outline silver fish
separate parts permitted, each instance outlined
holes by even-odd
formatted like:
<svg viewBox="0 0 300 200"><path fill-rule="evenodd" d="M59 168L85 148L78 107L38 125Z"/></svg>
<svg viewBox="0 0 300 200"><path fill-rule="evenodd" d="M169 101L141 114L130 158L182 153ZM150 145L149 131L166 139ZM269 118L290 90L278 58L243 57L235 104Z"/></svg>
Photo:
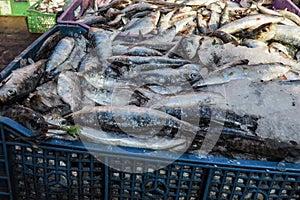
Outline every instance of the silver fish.
<svg viewBox="0 0 300 200"><path fill-rule="evenodd" d="M104 61L105 60L111 56L112 56L112 40L110 39L110 35L104 30L96 28L91 28L89 31L89 35L90 35L92 39L92 43L94 44L94 48L90 51L92 51L91 54L93 55L97 55L97 57L100 63L103 63Z"/></svg>
<svg viewBox="0 0 300 200"><path fill-rule="evenodd" d="M83 141L87 140L96 143L106 144L109 145L122 146L138 148L157 150L167 150L179 152L183 151L187 149L189 145L187 139L183 138L175 138L171 139L169 138L156 136L147 138L141 138L129 137L126 135L122 135L118 133L114 132L105 131L92 128L85 126L83 126L80 134L80 138L84 138Z"/></svg>
<svg viewBox="0 0 300 200"><path fill-rule="evenodd" d="M57 92L59 96L63 99L63 101L69 104L73 112L81 109L82 105L82 88L80 87L81 83L80 77L74 72L70 71L66 71L59 74L57 84Z"/></svg>
<svg viewBox="0 0 300 200"><path fill-rule="evenodd" d="M283 17L273 16L261 14L255 14L257 15L253 15L247 16L242 18L226 24L218 29L218 30L231 34L241 31L245 29L254 29L261 26L265 24L274 23L278 23L284 20L284 18Z"/></svg>
<svg viewBox="0 0 300 200"><path fill-rule="evenodd" d="M124 132L129 135L139 138L147 138L152 137L156 135L163 134L168 135L170 129L179 129L180 134L186 134L192 136L196 134L199 129L198 126L195 126L186 122L182 121L163 112L149 108L132 106L98 106L90 108L86 108L79 111L75 112L71 115L76 123L81 126L86 126L94 128L115 131L120 131Z"/></svg>
<svg viewBox="0 0 300 200"><path fill-rule="evenodd" d="M137 46L136 47L128 48L126 53L123 55L134 56L162 56L163 54L156 50L145 47Z"/></svg>
<svg viewBox="0 0 300 200"><path fill-rule="evenodd" d="M283 25L273 24L269 29L269 31L261 34L259 37L259 39L264 41L268 41L272 39L283 43L294 45L298 47L300 47L300 38L299 34L300 28L299 26L293 26Z"/></svg>
<svg viewBox="0 0 300 200"><path fill-rule="evenodd" d="M132 4L128 6L122 10L121 11L121 12L126 14L133 11L136 12L138 12L148 10L153 10L158 8L158 6L153 4L147 3L139 3L135 4Z"/></svg>
<svg viewBox="0 0 300 200"><path fill-rule="evenodd" d="M55 48L46 65L46 72L49 72L53 70L63 63L63 62L67 60L73 49L75 45L75 41L74 38L69 37L65 37L59 41Z"/></svg>
<svg viewBox="0 0 300 200"><path fill-rule="evenodd" d="M247 79L256 82L270 81L270 80L279 78L290 70L290 67L282 64L280 63L271 63L269 64L247 65L240 65L232 67L229 66L229 67L211 74L203 80L199 81L199 82L194 84L195 87L202 86L220 84L226 83L231 81L232 80L243 79Z"/></svg>
<svg viewBox="0 0 300 200"><path fill-rule="evenodd" d="M220 104L226 105L226 98L222 95L219 93L202 91L198 91L196 92L191 92L184 94L179 94L172 96L163 96L157 97L152 100L155 102L151 102L151 108L157 108L155 109L164 108L179 108L183 109L199 107L203 106L222 105Z"/></svg>
<svg viewBox="0 0 300 200"><path fill-rule="evenodd" d="M183 66L178 68L172 69L174 68L162 68L153 70L143 71L137 71L133 73L129 74L124 74L122 78L123 78L130 81L135 83L135 85L140 85L138 86L146 85L150 85L171 86L175 86L187 84L196 82L202 78L199 68L194 66L195 65L185 65Z"/></svg>
<svg viewBox="0 0 300 200"><path fill-rule="evenodd" d="M83 36L79 36L79 38L76 38L75 41L76 42L74 47L71 53L66 61L56 67L53 71L54 74L56 74L62 71L70 70L71 69L77 71L80 62L82 57L84 57L86 53L86 47L88 42Z"/></svg>
<svg viewBox="0 0 300 200"><path fill-rule="evenodd" d="M278 11L282 16L291 20L297 24L299 27L300 25L300 17L296 14L287 10L278 10Z"/></svg>
<svg viewBox="0 0 300 200"><path fill-rule="evenodd" d="M159 19L160 13L161 12L157 11L152 13L148 16L147 17L138 19L135 23L128 27L124 30L124 34L139 34L140 32L143 34L147 34L154 30L157 24Z"/></svg>
<svg viewBox="0 0 300 200"><path fill-rule="evenodd" d="M174 59L162 57L154 56L149 57L135 56L113 56L108 59L108 61L111 63L120 63L129 65L136 64L140 64L155 63L168 64L172 64L175 66L181 66L185 64L189 64L191 62L187 60L178 59Z"/></svg>
<svg viewBox="0 0 300 200"><path fill-rule="evenodd" d="M208 23L208 32L213 32L219 28L221 16L221 12L218 11L222 8L217 4L210 4L213 5L212 9L211 9L212 11L210 17L210 19Z"/></svg>
<svg viewBox="0 0 300 200"><path fill-rule="evenodd" d="M91 69L87 71L81 72L83 73L78 73L77 75L84 78L84 80L90 84L94 87L100 90L100 89L112 91L111 90L116 87L121 87L127 85L131 85L131 83L126 82L122 80L110 77L105 76L104 71L103 71L96 68L95 69Z"/></svg>
<svg viewBox="0 0 300 200"><path fill-rule="evenodd" d="M45 64L46 60L40 60L40 61L12 71L10 75L1 82L0 89L0 104L4 104L11 101L18 99L27 95L32 91L33 91L43 76L45 72Z"/></svg>

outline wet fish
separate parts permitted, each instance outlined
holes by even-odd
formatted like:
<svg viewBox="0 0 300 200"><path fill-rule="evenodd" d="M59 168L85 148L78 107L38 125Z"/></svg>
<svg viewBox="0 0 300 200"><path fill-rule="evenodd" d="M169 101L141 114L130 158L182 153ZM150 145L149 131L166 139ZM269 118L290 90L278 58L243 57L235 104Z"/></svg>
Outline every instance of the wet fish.
<svg viewBox="0 0 300 200"><path fill-rule="evenodd" d="M159 19L160 13L161 12L158 11L151 13L149 16L142 18L136 20L132 25L128 27L124 30L124 34L139 34L140 32L143 34L147 34L154 30L157 24Z"/></svg>
<svg viewBox="0 0 300 200"><path fill-rule="evenodd" d="M280 77L289 71L290 71L290 67L282 64L280 63L271 63L269 64L246 65L240 65L232 67L229 67L215 73L208 75L205 79L198 82L193 85L194 87L210 85L221 84L228 82L232 80L241 79L247 79L256 82L270 81L270 80L279 78Z"/></svg>
<svg viewBox="0 0 300 200"><path fill-rule="evenodd" d="M53 50L54 48L57 44L62 38L63 37L61 33L61 32L58 31L49 36L47 38L43 43L35 55L35 60L45 59L49 57L51 54L53 52L48 50Z"/></svg>
<svg viewBox="0 0 300 200"><path fill-rule="evenodd" d="M193 83L200 80L202 77L199 68L194 66L195 65L184 65L184 66L177 68L162 68L153 70L143 71L136 71L132 73L126 74L124 74L122 78L129 81L134 83L139 86L146 85L154 85L167 86L171 85L176 86L180 85Z"/></svg>
<svg viewBox="0 0 300 200"><path fill-rule="evenodd" d="M160 52L156 50L145 47L138 46L136 47L128 48L126 53L123 55L134 56L160 56L164 55Z"/></svg>
<svg viewBox="0 0 300 200"><path fill-rule="evenodd" d="M50 112L55 108L58 108L54 111L58 111L58 109L60 109L62 114L66 114L70 113L70 108L67 104L62 101L61 97L56 94L52 93L49 93L42 90L38 90L33 93L31 93L29 97L26 101L25 105L43 114Z"/></svg>
<svg viewBox="0 0 300 200"><path fill-rule="evenodd" d="M259 37L260 40L267 41L272 40L270 39L277 41L287 44L294 45L298 47L300 47L300 38L299 34L300 28L299 26L291 26L285 25L273 24L269 29L269 31L261 34Z"/></svg>
<svg viewBox="0 0 300 200"><path fill-rule="evenodd" d="M199 129L198 127L183 121L182 121L163 112L149 108L142 108L134 106L98 106L96 107L83 109L79 111L72 114L75 122L81 126L87 126L93 128L99 128L103 130L118 131L124 132L129 135L139 138L148 138L157 135L161 134L171 137L177 137L170 135L170 129L174 129L179 130L178 136L182 134L185 135L194 136Z"/></svg>
<svg viewBox="0 0 300 200"><path fill-rule="evenodd" d="M82 57L84 57L86 53L86 47L88 43L88 41L82 36L78 36L78 38L75 38L75 44L73 49L71 53L67 59L63 63L59 65L53 70L53 74L57 74L60 72L69 70L73 70L77 71L80 62Z"/></svg>
<svg viewBox="0 0 300 200"><path fill-rule="evenodd" d="M273 16L261 14L256 14L258 15L253 15L247 16L242 18L226 24L218 29L219 30L227 33L232 34L239 32L245 29L254 29L259 27L265 24L274 23L278 23L284 20L284 18L283 17Z"/></svg>
<svg viewBox="0 0 300 200"><path fill-rule="evenodd" d="M69 37L65 37L59 41L49 59L46 65L46 72L49 72L55 69L56 68L66 60L67 60L73 49L75 45L75 41L74 38Z"/></svg>
<svg viewBox="0 0 300 200"><path fill-rule="evenodd" d="M154 4L146 3L138 3L136 4L132 4L128 6L122 10L121 11L121 12L126 14L132 12L138 12L148 10L153 10L158 8L158 6Z"/></svg>
<svg viewBox="0 0 300 200"><path fill-rule="evenodd" d="M203 106L222 105L220 104L226 105L226 100L224 96L219 93L214 92L198 91L194 91L196 92L191 92L183 94L179 94L170 96L158 96L158 94L156 98L153 98L154 102L151 102L151 107L154 108L164 108L183 109L194 108Z"/></svg>
<svg viewBox="0 0 300 200"><path fill-rule="evenodd" d="M153 56L149 57L133 56L113 56L109 58L108 61L112 63L118 63L127 65L138 64L156 63L161 64L172 64L175 66L181 66L185 64L189 64L191 62L187 60L178 59L174 59L162 57L158 57Z"/></svg>
<svg viewBox="0 0 300 200"><path fill-rule="evenodd" d="M27 95L32 91L33 91L43 76L45 72L45 64L46 60L40 60L40 61L12 71L10 75L5 79L1 82L0 91L0 104L3 104L14 101L23 97Z"/></svg>
<svg viewBox="0 0 300 200"><path fill-rule="evenodd" d="M112 41L110 38L110 36L106 30L96 28L92 28L89 30L89 34L91 38L92 42L92 43L94 46L94 48L90 51L92 51L91 54L95 56L97 56L98 61L101 63L105 62L105 60L111 56L112 56Z"/></svg>
<svg viewBox="0 0 300 200"><path fill-rule="evenodd" d="M127 85L131 85L131 84L124 81L125 80L120 80L120 78L114 78L105 76L104 71L103 71L96 68L95 69L91 69L82 73L78 73L77 75L84 78L84 80L93 86L98 89L109 90L110 92L113 88L117 87L121 87Z"/></svg>
<svg viewBox="0 0 300 200"><path fill-rule="evenodd" d="M300 26L300 17L296 14L287 10L278 10L277 12L281 14L283 17L288 18L288 19L293 21L294 22L299 26Z"/></svg>
<svg viewBox="0 0 300 200"><path fill-rule="evenodd" d="M25 127L37 134L46 134L48 130L48 125L43 116L39 113L29 108L19 105L13 105L6 109L5 110L1 115L4 116L8 117L16 121L21 124Z"/></svg>
<svg viewBox="0 0 300 200"><path fill-rule="evenodd" d="M60 97L61 97L63 101L70 105L70 107L73 112L81 109L82 105L82 88L80 87L81 83L80 77L75 74L77 73L70 71L66 71L59 74L57 82L57 92Z"/></svg>
<svg viewBox="0 0 300 200"><path fill-rule="evenodd" d="M130 98L134 95L134 87L126 87L126 85L117 85L109 90L102 88L97 88L93 86L88 84L83 91L83 94L88 98L96 103L100 105L107 106L114 104L112 105L132 105L138 103L138 100Z"/></svg>
<svg viewBox="0 0 300 200"><path fill-rule="evenodd" d="M208 32L213 32L219 28L221 16L221 12L219 10L223 11L222 10L221 7L217 4L209 4L214 6L211 6L211 11L212 11L210 16L210 20L208 22Z"/></svg>
<svg viewBox="0 0 300 200"><path fill-rule="evenodd" d="M188 141L184 138L172 138L174 139L169 138L156 136L147 138L140 138L130 137L126 135L122 135L118 132L112 132L95 129L85 126L83 126L81 130L80 137L83 141L87 140L96 143L100 143L110 145L130 147L147 149L158 150L167 150L179 152L185 151L188 147Z"/></svg>

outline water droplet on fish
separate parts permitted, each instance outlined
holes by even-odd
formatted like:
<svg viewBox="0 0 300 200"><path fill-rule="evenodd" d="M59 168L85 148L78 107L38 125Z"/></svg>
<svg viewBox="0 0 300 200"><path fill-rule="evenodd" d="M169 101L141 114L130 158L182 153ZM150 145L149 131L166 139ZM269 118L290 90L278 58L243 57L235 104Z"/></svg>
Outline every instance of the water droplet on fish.
<svg viewBox="0 0 300 200"><path fill-rule="evenodd" d="M279 162L276 168L280 171L286 171L286 167L285 163L281 162Z"/></svg>

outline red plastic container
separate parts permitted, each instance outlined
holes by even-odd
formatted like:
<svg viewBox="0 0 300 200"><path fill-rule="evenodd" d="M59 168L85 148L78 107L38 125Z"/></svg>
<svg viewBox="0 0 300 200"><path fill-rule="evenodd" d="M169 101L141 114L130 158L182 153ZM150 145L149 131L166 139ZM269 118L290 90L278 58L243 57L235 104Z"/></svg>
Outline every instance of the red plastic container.
<svg viewBox="0 0 300 200"><path fill-rule="evenodd" d="M79 25L85 28L89 29L91 27L83 23L77 22L76 23L76 18L82 16L84 12L94 1L92 0L74 0L72 4L67 8L61 16L57 19L57 23L60 24L75 25ZM300 9L290 0L274 0L273 3L273 9L286 9L300 16ZM105 2L105 0L97 0L101 2ZM241 0L236 0L234 1L238 2Z"/></svg>

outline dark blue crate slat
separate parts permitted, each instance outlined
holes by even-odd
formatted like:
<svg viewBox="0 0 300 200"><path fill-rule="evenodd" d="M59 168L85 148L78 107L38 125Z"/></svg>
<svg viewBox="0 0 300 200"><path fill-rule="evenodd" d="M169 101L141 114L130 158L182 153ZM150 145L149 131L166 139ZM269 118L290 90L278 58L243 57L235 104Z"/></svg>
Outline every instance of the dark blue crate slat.
<svg viewBox="0 0 300 200"><path fill-rule="evenodd" d="M190 155L186 155L169 165L157 170L153 170L159 165L169 159L153 159L144 155L138 151L129 153L112 148L108 149L103 145L90 146L89 150L104 156L107 165L118 166L120 170L112 169L100 162L91 155L80 142L70 142L59 140L51 140L39 146L35 147L26 141L16 140L16 135L30 135L28 131L15 123L6 124L10 120L0 118L2 132L6 133L2 140L6 141L6 148L8 153L7 162L9 166L12 187L15 198L26 199L151 199L260 199L300 199L300 165L286 164L285 169L277 170L278 163L258 161L249 161L212 158L200 159ZM136 171L146 171L146 173L129 173L125 170ZM14 126L13 132L10 126Z"/></svg>
<svg viewBox="0 0 300 200"><path fill-rule="evenodd" d="M164 151L153 155L144 154L145 150L130 148L119 148L96 144L91 144L87 147L80 142L75 142L53 139L37 146L28 140L28 137L33 136L32 132L15 122L7 118L0 117L0 129L1 133L0 144L0 199L102 199L106 200L113 199L227 199L289 199L293 200L300 199L300 165L287 163L282 167L280 163L245 160L234 160L213 157L199 158L193 155L185 154L168 166L163 165L170 162ZM87 30L76 26L55 26L43 35L25 50L0 74L2 78L7 77L11 70L18 68L20 59L33 56L46 38L58 30L65 36L72 36L76 34L86 34ZM104 164L92 156L96 154L100 155ZM119 167L117 169L110 168L111 164ZM125 171L143 172L147 173L130 173ZM160 166L163 167L155 171Z"/></svg>
<svg viewBox="0 0 300 200"><path fill-rule="evenodd" d="M6 141L5 134L3 126L4 125L0 123L0 136L1 134L0 141L0 158L1 156L0 165L0 199L12 199L12 194L11 179L9 173L9 167L8 158Z"/></svg>

